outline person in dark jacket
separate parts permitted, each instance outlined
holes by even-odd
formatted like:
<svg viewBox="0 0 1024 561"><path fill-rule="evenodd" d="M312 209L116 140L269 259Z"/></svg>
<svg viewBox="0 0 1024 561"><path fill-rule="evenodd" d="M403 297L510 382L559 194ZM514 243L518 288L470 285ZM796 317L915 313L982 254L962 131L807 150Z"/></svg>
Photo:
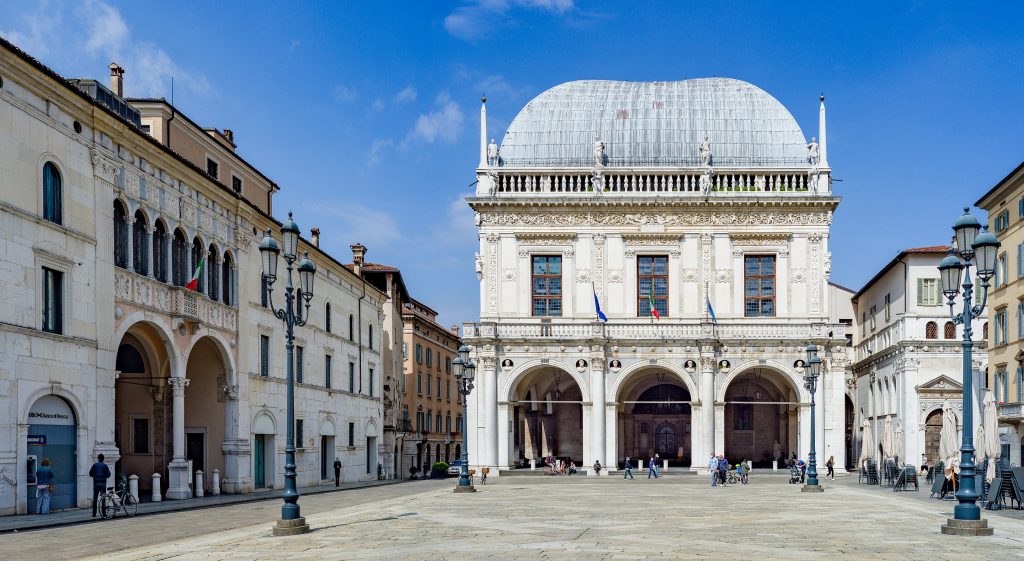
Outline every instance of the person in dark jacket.
<svg viewBox="0 0 1024 561"><path fill-rule="evenodd" d="M50 462L49 458L44 458L41 463L41 467L36 472L37 493L36 498L36 514L48 514L50 509L50 489L54 480L54 471L50 466Z"/></svg>
<svg viewBox="0 0 1024 561"><path fill-rule="evenodd" d="M340 459L335 459L333 465L335 482L335 486L338 487L340 486L340 473L342 466Z"/></svg>
<svg viewBox="0 0 1024 561"><path fill-rule="evenodd" d="M99 454L97 458L97 462L92 465L89 472L89 476L93 479L93 494L92 515L94 518L97 514L98 498L106 489L107 481L111 474L109 467L104 462L104 454Z"/></svg>

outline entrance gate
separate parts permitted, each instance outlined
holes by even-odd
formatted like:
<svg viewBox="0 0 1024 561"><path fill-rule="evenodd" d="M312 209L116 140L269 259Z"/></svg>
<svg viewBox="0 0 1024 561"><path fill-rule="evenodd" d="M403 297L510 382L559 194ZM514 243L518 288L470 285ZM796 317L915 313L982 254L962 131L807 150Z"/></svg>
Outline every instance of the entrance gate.
<svg viewBox="0 0 1024 561"><path fill-rule="evenodd" d="M63 399L54 395L48 395L40 398L34 403L29 413L29 421L27 454L36 458L34 464L37 469L44 458L49 458L54 474L54 481L50 504L51 511L77 507L76 468L76 420L70 405ZM36 494L35 473L33 472L28 484L28 513L32 514L36 513Z"/></svg>

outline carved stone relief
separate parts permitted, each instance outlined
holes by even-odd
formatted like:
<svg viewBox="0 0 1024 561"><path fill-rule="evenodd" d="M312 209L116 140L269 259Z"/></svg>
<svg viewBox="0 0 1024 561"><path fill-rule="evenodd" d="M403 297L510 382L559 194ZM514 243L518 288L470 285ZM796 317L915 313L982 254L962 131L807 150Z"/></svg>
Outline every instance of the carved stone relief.
<svg viewBox="0 0 1024 561"><path fill-rule="evenodd" d="M585 225L632 226L652 224L672 225L828 225L831 221L831 213L827 211L779 211L773 212L737 212L717 211L658 213L635 213L553 212L481 212L481 224L488 226L506 225L539 226L576 226Z"/></svg>

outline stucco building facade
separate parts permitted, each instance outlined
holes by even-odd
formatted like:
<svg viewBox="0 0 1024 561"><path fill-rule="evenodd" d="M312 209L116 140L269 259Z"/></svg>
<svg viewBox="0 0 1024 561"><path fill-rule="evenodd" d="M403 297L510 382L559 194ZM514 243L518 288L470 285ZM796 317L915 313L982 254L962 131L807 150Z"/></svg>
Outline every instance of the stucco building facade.
<svg viewBox="0 0 1024 561"><path fill-rule="evenodd" d="M845 460L844 404L848 361L846 331L831 300L829 238L831 217L840 200L832 195L822 97L818 136L809 142L787 109L769 94L743 81L716 78L654 83L587 81L563 83L530 100L510 125L499 147L486 133L486 103L482 107L477 191L469 200L479 228L480 321L464 326L464 337L478 365L476 388L469 399L469 463L505 471L551 455L591 467L595 461L616 470L628 455L633 462L653 456L685 469L701 469L712 452L769 466L776 458L807 455L810 442L810 398L802 380L807 343L817 343L825 366L817 388L818 420L815 438L820 461L833 454L841 466ZM608 321L598 319L597 304Z"/></svg>
<svg viewBox="0 0 1024 561"><path fill-rule="evenodd" d="M101 452L114 472L138 476L141 492L150 493L156 483L163 498L184 499L203 491L247 492L257 487L282 486L284 455L285 368L283 326L268 305L282 303L281 280L269 294L263 290L258 242L269 227L279 237L278 224L270 213L272 194L279 188L236 153L231 131L204 130L163 100L126 100L119 94L125 71L112 64L110 88L91 80L66 80L7 42L0 40L0 238L3 247L0 285L5 294L0 319L0 514L31 511L29 461L51 456L58 479L53 508L89 505L88 467ZM382 432L381 381L382 308L387 296L319 249L316 235L299 243L319 268L308 326L296 330L296 415L298 484L311 486L334 478L328 466L339 457L346 481L376 478ZM203 262L197 292L182 286ZM359 384L345 386L346 363Z"/></svg>

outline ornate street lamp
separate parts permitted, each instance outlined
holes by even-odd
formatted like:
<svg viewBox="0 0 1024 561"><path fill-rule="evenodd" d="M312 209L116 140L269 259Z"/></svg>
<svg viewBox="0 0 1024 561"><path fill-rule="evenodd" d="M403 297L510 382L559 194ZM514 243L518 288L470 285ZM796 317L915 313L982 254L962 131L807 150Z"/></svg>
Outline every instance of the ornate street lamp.
<svg viewBox="0 0 1024 561"><path fill-rule="evenodd" d="M471 483L468 467L468 454L466 436L468 421L468 397L474 387L473 383L476 366L469 357L470 348L463 344L459 349L453 362L454 374L456 378L457 392L462 397L463 413L463 422L460 428L462 440L462 450L459 482L454 491L459 492L475 492L475 488Z"/></svg>
<svg viewBox="0 0 1024 561"><path fill-rule="evenodd" d="M954 517L941 527L942 534L965 535L993 535L993 529L988 527L987 520L982 520L977 502L979 497L975 483L976 471L973 431L972 321L980 317L986 305L989 282L995 271L997 254L1000 244L994 235L981 226L965 207L964 214L954 224L955 244L939 265L943 293L948 299L951 320L956 324L963 324L962 353L962 428L962 437L960 467L960 484L956 496L959 504L954 508ZM971 303L974 292L970 272L972 261L977 269L976 274L982 286L982 302L976 306ZM962 287L963 311L957 315L954 311L955 298Z"/></svg>
<svg viewBox="0 0 1024 561"><path fill-rule="evenodd" d="M271 300L272 287L277 277L277 261L280 250L269 228L259 247L262 259L262 275L267 293L268 304L275 315L285 323L287 358L287 432L285 468L285 485L281 518L273 529L273 535L293 535L309 532L309 527L300 515L299 498L296 481L294 418L294 327L304 326L308 318L310 301L313 296L313 284L316 268L306 252L297 265L299 288L294 288L292 277L293 265L298 257L297 248L300 231L289 212L288 219L282 224L281 231L287 270L287 284L285 288L285 308L275 309ZM304 302L305 312L301 309Z"/></svg>
<svg viewBox="0 0 1024 561"><path fill-rule="evenodd" d="M817 383L821 368L821 360L818 355L816 344L810 343L806 349L807 359L804 371L804 386L810 395L810 411L811 415L810 426L810 449L808 457L808 468L806 485L802 488L802 492L819 492L824 491L817 480L815 437L815 396Z"/></svg>

